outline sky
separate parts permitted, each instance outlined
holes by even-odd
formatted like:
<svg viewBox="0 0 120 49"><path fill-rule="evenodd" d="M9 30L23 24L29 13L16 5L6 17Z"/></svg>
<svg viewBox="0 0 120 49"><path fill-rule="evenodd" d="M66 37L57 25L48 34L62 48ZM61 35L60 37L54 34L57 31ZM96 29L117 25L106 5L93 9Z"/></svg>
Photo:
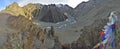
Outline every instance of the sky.
<svg viewBox="0 0 120 49"><path fill-rule="evenodd" d="M83 1L89 1L87 0L0 0L0 10L2 10L6 8L6 6L8 6L14 2L16 2L21 6L23 6L29 3L39 3L48 5L49 4L67 4L72 7L74 8L75 7L80 3Z"/></svg>

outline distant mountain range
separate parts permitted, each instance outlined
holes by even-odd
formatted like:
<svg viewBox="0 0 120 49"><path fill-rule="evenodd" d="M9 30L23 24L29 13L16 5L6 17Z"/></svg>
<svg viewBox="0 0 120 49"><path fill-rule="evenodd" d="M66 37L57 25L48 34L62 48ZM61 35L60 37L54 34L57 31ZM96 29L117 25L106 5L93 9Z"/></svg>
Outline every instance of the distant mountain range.
<svg viewBox="0 0 120 49"><path fill-rule="evenodd" d="M65 21L67 19L67 15L64 14L71 14L72 10L74 9L72 8L67 5L58 4L58 5L53 4L49 5L35 4L31 4L31 3L22 7L21 7L15 2L9 6L4 10L1 12L6 13L7 13L17 16L21 15L29 19L30 20L37 20L45 22L49 22L56 23L61 21Z"/></svg>
<svg viewBox="0 0 120 49"><path fill-rule="evenodd" d="M49 5L35 4L33 4L31 3L22 7L21 7L15 2L7 7L6 8L6 9L1 12L6 13L8 13L16 16L21 15L22 15L27 18L31 20L37 20L45 22L49 22L56 23L61 21L65 21L69 16L68 16L65 14L71 15L76 18L78 19L76 20L80 20L80 23L84 21L86 21L82 24L81 24L82 26L85 22L85 24L88 23L87 21L91 20L91 24L96 18L106 18L109 14L111 11L118 11L119 13L120 9L119 4L120 1L118 0L113 1L111 0L97 0L99 1L95 0L91 0L87 2L84 2L80 3L77 7L73 8L67 5L57 4L58 5L53 4Z"/></svg>

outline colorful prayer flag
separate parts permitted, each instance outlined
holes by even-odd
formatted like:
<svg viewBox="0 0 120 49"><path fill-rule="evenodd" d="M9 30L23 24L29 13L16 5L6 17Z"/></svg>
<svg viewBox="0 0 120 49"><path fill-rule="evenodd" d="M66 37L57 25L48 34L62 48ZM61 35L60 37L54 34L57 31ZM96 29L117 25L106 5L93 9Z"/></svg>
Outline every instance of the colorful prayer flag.
<svg viewBox="0 0 120 49"><path fill-rule="evenodd" d="M107 26L104 28L105 30L100 32L100 40L101 38L100 42L101 40L103 44L102 43L102 47L108 45L106 44L111 44L111 47L114 48L116 44L116 40L115 39L118 35L117 23L117 19L118 21L116 14L115 16L114 12L111 12L111 14L109 18L109 22L107 22Z"/></svg>

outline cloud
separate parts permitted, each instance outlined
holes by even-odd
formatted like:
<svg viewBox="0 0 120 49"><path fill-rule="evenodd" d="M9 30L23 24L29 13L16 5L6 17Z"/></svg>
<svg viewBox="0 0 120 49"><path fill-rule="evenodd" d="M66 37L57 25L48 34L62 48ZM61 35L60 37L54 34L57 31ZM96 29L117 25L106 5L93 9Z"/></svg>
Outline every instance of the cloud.
<svg viewBox="0 0 120 49"><path fill-rule="evenodd" d="M63 4L67 4L72 7L76 7L77 5L83 1L89 1L87 0L20 0L19 5L22 6L23 6L29 3L35 3L48 4L61 4L59 3Z"/></svg>
<svg viewBox="0 0 120 49"><path fill-rule="evenodd" d="M66 3L74 8L75 7L79 4L84 1L89 1L87 0L70 0L68 1L70 2Z"/></svg>
<svg viewBox="0 0 120 49"><path fill-rule="evenodd" d="M20 0L22 1L18 2L20 6L23 6L29 3L35 3L48 4L55 4L62 3L66 3L70 1L68 0Z"/></svg>

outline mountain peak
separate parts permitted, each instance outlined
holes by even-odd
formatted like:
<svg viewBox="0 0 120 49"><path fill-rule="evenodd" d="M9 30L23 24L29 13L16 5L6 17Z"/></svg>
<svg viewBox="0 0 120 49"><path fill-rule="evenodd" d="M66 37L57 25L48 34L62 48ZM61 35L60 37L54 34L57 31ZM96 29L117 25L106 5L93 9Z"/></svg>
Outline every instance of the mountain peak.
<svg viewBox="0 0 120 49"><path fill-rule="evenodd" d="M11 7L19 7L18 3L17 2L13 2L12 4L8 6L8 8Z"/></svg>
<svg viewBox="0 0 120 49"><path fill-rule="evenodd" d="M18 5L18 3L17 2L13 2L12 6L13 5Z"/></svg>

